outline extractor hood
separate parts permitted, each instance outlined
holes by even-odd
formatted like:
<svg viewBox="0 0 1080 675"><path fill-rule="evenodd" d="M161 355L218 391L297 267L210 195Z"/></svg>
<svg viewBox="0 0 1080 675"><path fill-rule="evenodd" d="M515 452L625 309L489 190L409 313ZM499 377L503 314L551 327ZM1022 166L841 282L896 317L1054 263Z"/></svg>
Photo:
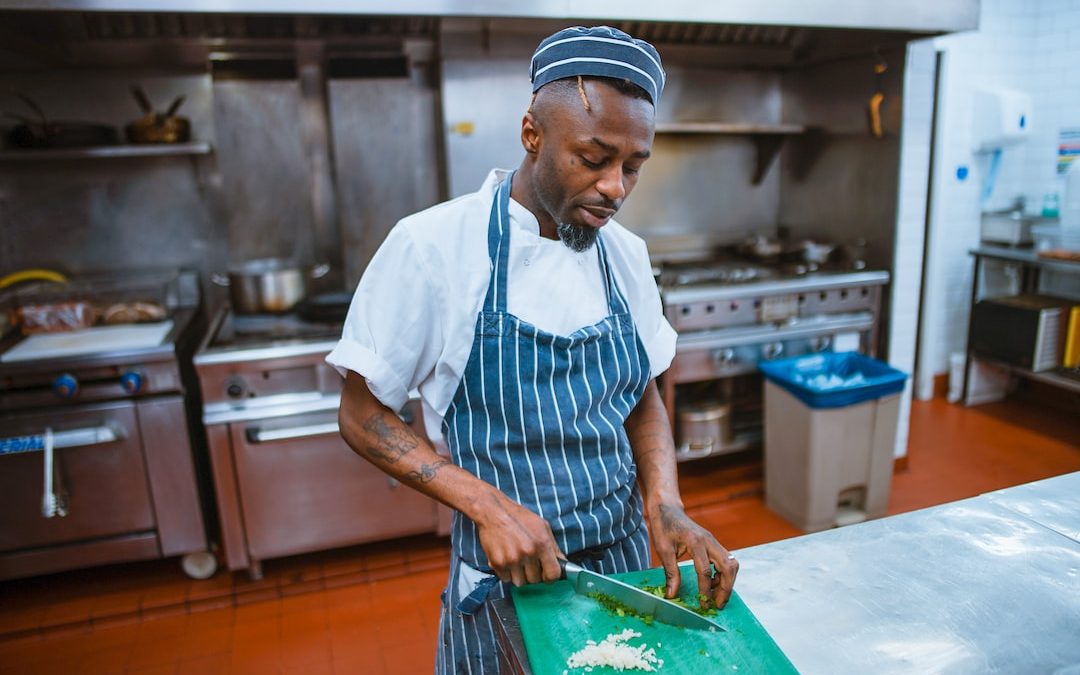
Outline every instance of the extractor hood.
<svg viewBox="0 0 1080 675"><path fill-rule="evenodd" d="M703 2L699 0L670 0L660 3L641 0L476 0L341 0L150 0L0 0L0 10L103 12L171 12L194 13L315 14L386 16L480 17L676 22L890 30L934 34L976 29L978 20L979 0L762 0L731 0Z"/></svg>

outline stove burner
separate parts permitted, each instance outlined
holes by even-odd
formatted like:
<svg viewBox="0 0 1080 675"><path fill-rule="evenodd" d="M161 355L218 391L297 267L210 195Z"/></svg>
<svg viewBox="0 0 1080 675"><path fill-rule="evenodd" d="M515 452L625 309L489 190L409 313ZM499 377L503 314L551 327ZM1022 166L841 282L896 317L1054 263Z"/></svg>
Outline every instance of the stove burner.
<svg viewBox="0 0 1080 675"><path fill-rule="evenodd" d="M259 346L284 340L316 340L337 338L341 336L342 322L332 322L308 321L296 314L272 315L274 314L240 315L230 312L221 324L210 345L212 348L250 346Z"/></svg>
<svg viewBox="0 0 1080 675"><path fill-rule="evenodd" d="M734 284L752 282L774 277L775 273L770 268L742 263L722 262L702 263L690 265L675 265L665 268L662 278L669 286L690 286L714 284Z"/></svg>

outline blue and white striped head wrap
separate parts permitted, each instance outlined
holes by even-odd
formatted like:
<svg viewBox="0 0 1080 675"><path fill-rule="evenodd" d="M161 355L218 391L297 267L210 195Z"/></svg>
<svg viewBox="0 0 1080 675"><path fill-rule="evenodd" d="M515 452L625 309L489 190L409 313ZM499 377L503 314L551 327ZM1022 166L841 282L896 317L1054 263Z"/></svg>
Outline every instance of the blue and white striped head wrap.
<svg viewBox="0 0 1080 675"><path fill-rule="evenodd" d="M544 85L553 81L576 76L596 76L627 80L639 86L648 93L654 105L658 105L665 82L665 75L658 52L652 45L609 26L587 27L576 26L562 30L543 40L534 53L531 62L530 75L534 93Z"/></svg>

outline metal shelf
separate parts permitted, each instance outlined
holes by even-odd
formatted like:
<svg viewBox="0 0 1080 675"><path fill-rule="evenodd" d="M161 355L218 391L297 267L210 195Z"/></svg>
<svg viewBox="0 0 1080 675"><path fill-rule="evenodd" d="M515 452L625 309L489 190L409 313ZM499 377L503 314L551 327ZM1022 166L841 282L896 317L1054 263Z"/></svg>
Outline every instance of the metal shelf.
<svg viewBox="0 0 1080 675"><path fill-rule="evenodd" d="M963 387L961 399L967 406L1005 398L1007 379L995 378L986 373L985 368L989 367L1002 373L1041 383L1080 394L1080 380L1047 371L1037 372L977 354L971 348L972 321L969 313L968 328L967 362L964 369ZM1080 274L1080 262L1043 258L1034 250L984 244L968 251L975 261L970 303L971 308L985 296L980 292L984 260L995 260L1018 264L1023 270L1019 293L1038 293L1040 289L1039 276L1044 269L1070 274Z"/></svg>
<svg viewBox="0 0 1080 675"><path fill-rule="evenodd" d="M807 127L793 124L770 124L711 122L663 122L656 124L655 130L657 134L686 134L744 136L752 140L756 150L755 168L751 180L752 185L759 185L787 139L807 132Z"/></svg>
<svg viewBox="0 0 1080 675"><path fill-rule="evenodd" d="M987 365L1007 371L1012 375L1054 386L1074 392L1080 393L1080 380L1056 374L1052 371L1046 371L1036 372L1029 369L972 353L971 358Z"/></svg>
<svg viewBox="0 0 1080 675"><path fill-rule="evenodd" d="M100 146L77 148L54 148L9 150L0 152L0 163L6 163L82 159L146 157L184 156L205 155L211 153L213 149L209 142L190 142L188 143Z"/></svg>
<svg viewBox="0 0 1080 675"><path fill-rule="evenodd" d="M1070 273L1080 273L1080 262L1076 262L1067 260L1041 257L1034 250L992 246L985 245L969 251L970 254L979 258L987 258L1019 263L1029 267L1057 270Z"/></svg>
<svg viewBox="0 0 1080 675"><path fill-rule="evenodd" d="M800 134L806 131L806 127L801 125L787 124L764 124L717 122L658 122L655 126L656 133L688 134L767 135L791 135Z"/></svg>

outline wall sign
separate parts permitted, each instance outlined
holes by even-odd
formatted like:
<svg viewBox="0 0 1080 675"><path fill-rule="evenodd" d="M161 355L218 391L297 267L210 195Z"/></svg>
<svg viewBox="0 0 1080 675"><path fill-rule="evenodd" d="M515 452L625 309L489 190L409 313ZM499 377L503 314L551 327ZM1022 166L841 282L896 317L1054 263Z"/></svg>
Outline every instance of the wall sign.
<svg viewBox="0 0 1080 675"><path fill-rule="evenodd" d="M1080 155L1080 128L1072 128L1070 129L1062 129L1059 133L1059 140L1057 158L1057 175L1063 175L1068 172L1070 166Z"/></svg>

